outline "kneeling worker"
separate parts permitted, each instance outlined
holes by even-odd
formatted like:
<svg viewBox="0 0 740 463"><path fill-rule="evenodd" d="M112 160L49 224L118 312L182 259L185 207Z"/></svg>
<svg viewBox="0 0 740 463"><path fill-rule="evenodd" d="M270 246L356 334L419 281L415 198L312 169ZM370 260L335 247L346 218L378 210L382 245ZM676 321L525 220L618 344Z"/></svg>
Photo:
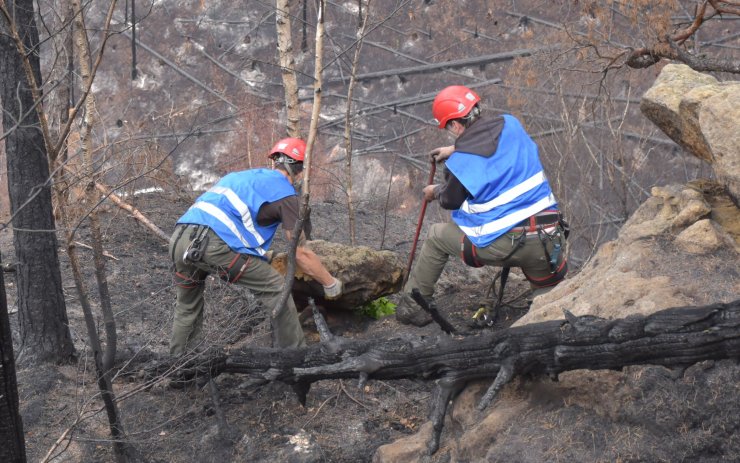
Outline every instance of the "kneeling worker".
<svg viewBox="0 0 740 463"><path fill-rule="evenodd" d="M543 293L562 281L567 271L565 256L565 234L556 200L541 165L537 146L516 118L508 114L493 116L484 115L479 104L480 97L465 86L451 86L444 89L435 97L432 110L439 127L448 130L455 138L455 145L438 148L431 153L437 162L446 161L445 183L425 187L423 191L425 201L438 200L441 207L452 211L452 223L438 223L431 226L417 261L408 279L396 316L399 322L421 326L431 322L431 317L413 301L411 291L416 287L425 299L431 300L436 283L449 257L460 255L466 264L476 267L485 266L520 267L529 281L535 295Z"/></svg>

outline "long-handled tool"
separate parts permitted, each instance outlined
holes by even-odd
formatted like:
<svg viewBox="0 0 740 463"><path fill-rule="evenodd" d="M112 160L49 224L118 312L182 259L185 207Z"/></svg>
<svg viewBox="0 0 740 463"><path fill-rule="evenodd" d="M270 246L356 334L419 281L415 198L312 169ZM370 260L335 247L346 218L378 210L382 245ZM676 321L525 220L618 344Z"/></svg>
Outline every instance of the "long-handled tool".
<svg viewBox="0 0 740 463"><path fill-rule="evenodd" d="M420 233L428 202L424 200L421 208L413 241L412 249L411 250L408 261L403 285L405 285L409 277ZM433 159L431 162L431 170L427 185L432 185L434 181L434 177L436 172L436 164Z"/></svg>

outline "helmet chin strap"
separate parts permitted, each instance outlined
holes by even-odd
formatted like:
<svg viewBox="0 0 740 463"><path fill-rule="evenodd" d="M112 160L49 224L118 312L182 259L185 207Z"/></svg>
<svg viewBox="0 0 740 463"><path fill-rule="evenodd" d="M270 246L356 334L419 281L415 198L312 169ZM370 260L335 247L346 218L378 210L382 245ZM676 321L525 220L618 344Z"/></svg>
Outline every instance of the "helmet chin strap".
<svg viewBox="0 0 740 463"><path fill-rule="evenodd" d="M297 179L297 175L299 174L295 172L294 168L291 163L285 162L281 162L289 176L291 184L292 184L297 190L300 185L300 183Z"/></svg>
<svg viewBox="0 0 740 463"><path fill-rule="evenodd" d="M283 163L283 165L288 173L290 177L291 185L295 185L296 180L295 177L296 175L294 171L292 166L288 163Z"/></svg>
<svg viewBox="0 0 740 463"><path fill-rule="evenodd" d="M284 168L289 177L291 183L297 190L300 185L300 181L296 178L300 174L301 170L296 171L295 167L293 166L294 162L289 162L283 154L275 157L273 161L276 165L279 164Z"/></svg>
<svg viewBox="0 0 740 463"><path fill-rule="evenodd" d="M464 119L466 122L465 121L465 125L466 129L469 126L479 118L481 114L480 105L476 104Z"/></svg>

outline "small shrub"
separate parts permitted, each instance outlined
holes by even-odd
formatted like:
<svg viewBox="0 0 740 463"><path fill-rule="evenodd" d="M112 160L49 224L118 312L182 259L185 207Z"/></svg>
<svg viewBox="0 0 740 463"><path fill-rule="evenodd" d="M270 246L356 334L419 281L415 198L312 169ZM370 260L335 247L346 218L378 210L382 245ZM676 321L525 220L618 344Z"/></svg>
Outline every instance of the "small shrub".
<svg viewBox="0 0 740 463"><path fill-rule="evenodd" d="M364 305L359 309L363 314L375 319L380 319L386 316L395 314L396 304L392 303L385 297L381 297Z"/></svg>

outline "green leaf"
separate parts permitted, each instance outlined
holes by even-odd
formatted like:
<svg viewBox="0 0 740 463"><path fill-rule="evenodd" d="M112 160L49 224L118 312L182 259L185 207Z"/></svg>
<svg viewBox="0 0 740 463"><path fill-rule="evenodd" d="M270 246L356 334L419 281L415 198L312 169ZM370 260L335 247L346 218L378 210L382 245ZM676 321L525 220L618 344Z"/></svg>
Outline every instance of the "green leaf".
<svg viewBox="0 0 740 463"><path fill-rule="evenodd" d="M395 314L395 310L396 304L392 303L385 297L381 297L362 306L360 310L363 314L375 319L379 319L389 315Z"/></svg>

